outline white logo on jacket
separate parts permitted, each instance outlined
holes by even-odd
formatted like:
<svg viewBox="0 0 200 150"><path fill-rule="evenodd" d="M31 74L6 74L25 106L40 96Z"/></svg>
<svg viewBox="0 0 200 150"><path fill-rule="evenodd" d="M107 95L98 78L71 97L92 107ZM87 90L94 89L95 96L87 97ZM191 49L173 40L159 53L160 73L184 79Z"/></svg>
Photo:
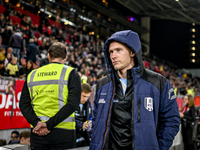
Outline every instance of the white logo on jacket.
<svg viewBox="0 0 200 150"><path fill-rule="evenodd" d="M103 99L99 99L99 102L97 103L105 103L105 100Z"/></svg>
<svg viewBox="0 0 200 150"><path fill-rule="evenodd" d="M168 93L169 95L168 99L171 100L176 98L176 94L175 96L173 88L171 88Z"/></svg>
<svg viewBox="0 0 200 150"><path fill-rule="evenodd" d="M153 98L149 97L145 97L144 100L144 106L148 111L152 111L153 109Z"/></svg>

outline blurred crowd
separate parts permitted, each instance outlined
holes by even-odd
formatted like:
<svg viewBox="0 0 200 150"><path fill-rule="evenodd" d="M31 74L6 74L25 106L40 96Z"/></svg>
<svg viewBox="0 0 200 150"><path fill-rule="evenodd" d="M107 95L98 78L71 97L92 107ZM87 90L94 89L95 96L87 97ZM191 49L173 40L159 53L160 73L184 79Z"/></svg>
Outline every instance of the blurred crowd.
<svg viewBox="0 0 200 150"><path fill-rule="evenodd" d="M96 82L96 76L101 72L106 69L103 51L104 44L104 40L101 39L94 35L90 35L82 30L74 27L69 26L56 26L56 23L47 18L49 16L40 17L39 24L35 24L32 20L31 15L21 13L24 12L8 3L4 4L5 9L4 13L0 14L0 34L1 36L0 41L1 45L0 54L0 76L10 76L25 79L28 74L31 70L39 67L44 65L48 63L47 55L47 51L50 46L55 42L59 41L66 44L67 50L68 60L64 63L77 69L81 75L86 76L86 79L91 86ZM174 90L177 95L184 95L189 92L193 95L199 95L200 93L199 79L194 77L189 74L177 72L177 67L158 58L154 56L143 56L143 60L145 67L156 72L160 73L169 79L170 82L173 86ZM20 22L14 21L12 17L21 18Z"/></svg>
<svg viewBox="0 0 200 150"><path fill-rule="evenodd" d="M58 41L63 43L66 45L68 58L65 64L69 65L77 69L77 70L82 76L86 77L87 82L92 86L97 81L96 76L101 72L106 70L106 63L105 63L103 50L104 44L104 40L101 39L94 35L90 35L82 30L68 25L66 26L61 26L60 22L55 22L49 19L48 16L41 16L38 25L33 20L33 15L38 16L35 14L27 13L23 14L23 10L14 6L13 7L10 3L6 3L1 5L1 6L6 8L4 12L0 16L0 42L1 46L0 51L0 76L10 76L18 78L25 79L28 74L32 70L48 63L47 54L48 49L53 43ZM189 74L181 72L177 72L177 66L171 64L154 56L143 56L144 67L149 69L162 74L168 79L173 86L174 90L177 95L184 95L187 93L194 95L200 95L199 79ZM21 18L19 23L16 21L16 18ZM13 17L16 17L14 20Z"/></svg>
<svg viewBox="0 0 200 150"><path fill-rule="evenodd" d="M108 73L106 70L106 63L104 59L103 46L104 48L104 40L94 35L90 35L82 30L71 26L58 26L46 16L40 18L40 24L33 24L32 18L30 16L19 11L9 3L6 3L2 6L6 8L4 12L0 14L0 76L10 76L15 78L26 79L27 75L33 70L49 63L47 57L47 52L50 46L55 42L63 42L66 46L68 59L64 64L74 67L79 73L83 83L87 83L92 87L91 98L90 100L92 108L95 92L95 84L100 78ZM190 94L194 96L200 95L200 79L187 73L177 71L178 67L155 56L143 56L143 60L145 68L152 70L161 74L169 80L173 87L176 95L183 95ZM11 133L11 140L14 136L19 143L21 138L19 133ZM6 141L2 139L0 141L0 145L5 145ZM13 18L21 18L20 22L13 21Z"/></svg>

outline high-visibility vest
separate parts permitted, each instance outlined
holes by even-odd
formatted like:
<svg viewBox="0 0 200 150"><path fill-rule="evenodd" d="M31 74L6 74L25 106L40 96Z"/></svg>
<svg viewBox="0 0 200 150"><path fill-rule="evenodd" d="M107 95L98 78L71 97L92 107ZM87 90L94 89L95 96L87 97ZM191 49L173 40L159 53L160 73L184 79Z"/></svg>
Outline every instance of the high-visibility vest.
<svg viewBox="0 0 200 150"><path fill-rule="evenodd" d="M189 90L188 88L187 93L192 95L193 97L195 93L194 94L194 89L192 88L190 89Z"/></svg>
<svg viewBox="0 0 200 150"><path fill-rule="evenodd" d="M174 88L174 92L176 96L177 94L177 88Z"/></svg>
<svg viewBox="0 0 200 150"><path fill-rule="evenodd" d="M87 83L88 79L89 78L85 75L82 75L81 78L81 83Z"/></svg>
<svg viewBox="0 0 200 150"><path fill-rule="evenodd" d="M44 122L48 121L48 120L56 114L63 106L67 104L68 98L68 89L67 85L70 72L74 69L73 68L65 65L63 64L51 63L49 64L44 66L36 70L34 70L28 75L27 80L27 85L29 90L31 101L34 111L38 118ZM75 115L73 112L71 115L56 126L54 127L56 128L71 129L75 129Z"/></svg>

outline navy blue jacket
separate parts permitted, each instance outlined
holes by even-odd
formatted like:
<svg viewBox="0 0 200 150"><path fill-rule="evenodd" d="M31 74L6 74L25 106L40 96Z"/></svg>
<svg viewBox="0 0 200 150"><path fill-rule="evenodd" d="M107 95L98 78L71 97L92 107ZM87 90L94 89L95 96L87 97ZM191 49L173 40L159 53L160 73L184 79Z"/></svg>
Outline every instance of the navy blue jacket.
<svg viewBox="0 0 200 150"><path fill-rule="evenodd" d="M37 51L37 47L34 42L32 42L28 44L27 49L27 56L26 61L31 60L34 62L32 63L36 63L36 57Z"/></svg>
<svg viewBox="0 0 200 150"><path fill-rule="evenodd" d="M112 64L110 59L108 50L110 42L115 41L122 43L126 45L130 48L134 50L136 55L134 60L136 65L132 68L132 72L134 80L134 88L133 86L134 99L132 99L132 104L133 112L132 116L133 126L133 140L134 150L168 150L171 146L174 138L178 131L179 131L180 119L176 97L174 94L173 88L167 79L161 75L152 71L145 69L142 60L142 54L140 40L138 34L129 30L117 32L110 37L106 42L104 48L104 52L107 63L108 70L110 74L102 79L97 83L97 87L94 105L92 132L92 137L90 145L90 150L97 150L104 149L107 139L109 133L111 116L112 116L112 110L113 100L116 88L115 84L114 73L114 68Z"/></svg>

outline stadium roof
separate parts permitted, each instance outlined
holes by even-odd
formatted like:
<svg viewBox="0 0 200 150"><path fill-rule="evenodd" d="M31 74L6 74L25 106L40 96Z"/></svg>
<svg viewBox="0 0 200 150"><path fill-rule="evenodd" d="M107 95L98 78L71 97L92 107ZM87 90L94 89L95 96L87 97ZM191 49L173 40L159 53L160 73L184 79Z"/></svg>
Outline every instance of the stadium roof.
<svg viewBox="0 0 200 150"><path fill-rule="evenodd" d="M136 14L140 15L141 16L149 16L153 19L165 19L183 22L189 23L193 23L200 24L200 0L115 0L118 2L122 5L129 9Z"/></svg>

